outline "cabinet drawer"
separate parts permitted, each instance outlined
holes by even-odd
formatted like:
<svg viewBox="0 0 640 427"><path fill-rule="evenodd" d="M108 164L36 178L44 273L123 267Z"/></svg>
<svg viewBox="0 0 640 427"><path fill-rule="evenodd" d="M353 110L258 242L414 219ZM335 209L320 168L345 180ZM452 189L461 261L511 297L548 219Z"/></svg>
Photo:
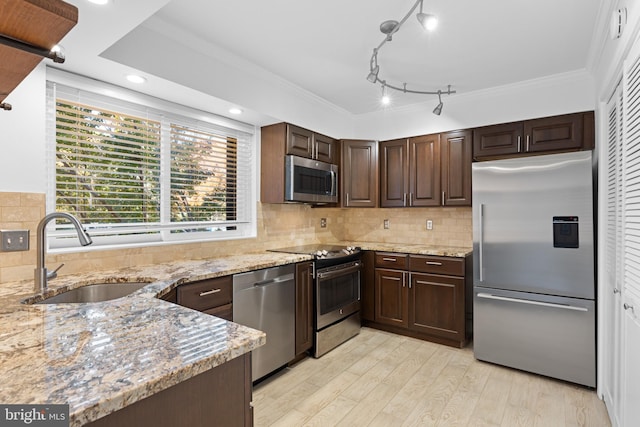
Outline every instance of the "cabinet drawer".
<svg viewBox="0 0 640 427"><path fill-rule="evenodd" d="M409 259L410 271L431 273L447 275L464 276L465 272L464 259L460 258L449 257L431 256L411 255Z"/></svg>
<svg viewBox="0 0 640 427"><path fill-rule="evenodd" d="M178 304L201 311L231 303L232 299L232 276L226 276L221 278L209 279L195 282L183 285L178 287Z"/></svg>
<svg viewBox="0 0 640 427"><path fill-rule="evenodd" d="M221 318L225 320L232 321L233 308L233 304L227 304L225 305L212 308L202 311L205 313Z"/></svg>
<svg viewBox="0 0 640 427"><path fill-rule="evenodd" d="M406 269L408 264L408 257L406 254L383 252L376 252L375 257L375 267L382 267L400 269Z"/></svg>

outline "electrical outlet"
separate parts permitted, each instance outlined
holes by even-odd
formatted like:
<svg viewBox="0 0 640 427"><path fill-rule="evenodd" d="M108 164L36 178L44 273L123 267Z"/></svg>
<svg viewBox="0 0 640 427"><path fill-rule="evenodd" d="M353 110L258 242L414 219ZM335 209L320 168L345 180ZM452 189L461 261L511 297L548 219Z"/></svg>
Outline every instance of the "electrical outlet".
<svg viewBox="0 0 640 427"><path fill-rule="evenodd" d="M432 220L427 220L426 223L426 229L428 230L432 230L433 228L433 224Z"/></svg>
<svg viewBox="0 0 640 427"><path fill-rule="evenodd" d="M29 230L0 230L0 238L1 244L0 251L4 252L23 251L29 251Z"/></svg>
<svg viewBox="0 0 640 427"><path fill-rule="evenodd" d="M322 228L326 228L327 226L327 219L325 218L321 218L320 221L320 227Z"/></svg>
<svg viewBox="0 0 640 427"><path fill-rule="evenodd" d="M388 219L384 219L383 223L384 229L389 229L389 221Z"/></svg>

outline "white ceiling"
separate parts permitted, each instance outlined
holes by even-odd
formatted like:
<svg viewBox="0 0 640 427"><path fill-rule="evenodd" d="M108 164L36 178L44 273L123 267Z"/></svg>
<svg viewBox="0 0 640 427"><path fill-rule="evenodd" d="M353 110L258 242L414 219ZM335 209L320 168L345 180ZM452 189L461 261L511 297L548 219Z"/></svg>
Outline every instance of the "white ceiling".
<svg viewBox="0 0 640 427"><path fill-rule="evenodd" d="M112 4L101 8L82 0L68 0L80 8L80 24L64 39L68 60L62 68L116 83L128 69L138 68L152 75L157 68L129 64L124 56L115 54L105 55L105 51L117 52L126 49L142 54L152 52L170 60L181 44L168 45L147 39L143 45L130 36L140 29L166 24L164 36L180 42L197 40L210 48L212 59L251 65L254 71L280 79L346 112L361 114L379 110L380 87L366 81L372 51L384 38L378 27L382 21L390 19L400 20L416 0L257 0L237 1L209 0L112 0ZM413 15L379 54L380 77L394 84L420 90L446 89L448 83L460 94L587 68L592 40L601 0L424 0L424 10L438 15L440 24L435 33L425 34ZM425 96L392 92L394 107L425 101ZM207 91L207 85L192 81L185 86L199 89L188 94L193 98L207 96L219 97L214 85ZM190 79L208 79L208 73L190 74ZM233 104L237 101L226 94L223 103Z"/></svg>

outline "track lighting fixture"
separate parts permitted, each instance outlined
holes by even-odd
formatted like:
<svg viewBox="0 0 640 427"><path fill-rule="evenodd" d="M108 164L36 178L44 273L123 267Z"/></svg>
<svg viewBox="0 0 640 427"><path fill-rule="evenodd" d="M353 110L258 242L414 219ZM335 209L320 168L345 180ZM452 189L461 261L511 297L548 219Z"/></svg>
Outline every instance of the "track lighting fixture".
<svg viewBox="0 0 640 427"><path fill-rule="evenodd" d="M441 91L438 91L439 104L434 108L433 113L436 115L440 115L442 111L443 105L441 98Z"/></svg>
<svg viewBox="0 0 640 427"><path fill-rule="evenodd" d="M449 84L447 90L440 90L434 91L407 89L407 83L402 83L402 86L390 84L385 80L381 79L379 75L380 71L380 67L378 63L378 54L380 49L388 42L392 41L392 36L399 31L402 26L413 13L419 5L420 7L419 11L416 15L417 20L424 29L428 31L434 30L437 26L438 22L435 15L423 12L423 0L417 0L401 21L389 20L383 22L380 26L380 31L386 36L378 47L373 49L373 53L370 59L370 71L367 77L368 81L375 84L380 83L382 87L383 98L382 101L383 105L389 104L389 98L387 94L387 88L407 93L434 95L438 94L439 103L433 111L434 114L440 115L442 110L443 105L441 95L448 95L456 93Z"/></svg>

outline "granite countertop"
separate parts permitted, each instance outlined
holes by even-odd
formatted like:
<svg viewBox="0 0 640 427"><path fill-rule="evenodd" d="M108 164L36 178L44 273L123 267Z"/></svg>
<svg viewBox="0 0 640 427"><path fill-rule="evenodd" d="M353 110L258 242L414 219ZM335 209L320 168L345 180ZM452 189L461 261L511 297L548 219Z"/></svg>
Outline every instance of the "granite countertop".
<svg viewBox="0 0 640 427"><path fill-rule="evenodd" d="M363 250L392 252L422 255L442 256L453 257L459 257L463 258L472 253L472 248L417 244L386 243L374 242L348 242L344 244L359 246Z"/></svg>
<svg viewBox="0 0 640 427"><path fill-rule="evenodd" d="M268 252L203 260L185 261L61 277L51 281L46 294L34 295L32 281L0 284L0 401L4 404L19 404L68 403L70 407L70 426L81 426L248 352L264 344L266 340L263 332L252 329L158 299L180 284L308 260L311 256ZM80 286L104 282L149 282L146 286L126 297L98 303L33 305L29 304ZM369 242L346 242L368 250L460 257L470 254L472 249Z"/></svg>
<svg viewBox="0 0 640 427"><path fill-rule="evenodd" d="M31 305L22 302L42 299L42 295L33 298L33 281L0 284L0 401L4 404L19 404L68 403L70 407L70 426L81 426L259 347L266 342L265 333L157 299L182 283L308 260L309 256L272 253L265 252L198 261L189 261L63 277L51 281L46 297L83 285L102 282L151 282L147 286L126 297L100 303Z"/></svg>

